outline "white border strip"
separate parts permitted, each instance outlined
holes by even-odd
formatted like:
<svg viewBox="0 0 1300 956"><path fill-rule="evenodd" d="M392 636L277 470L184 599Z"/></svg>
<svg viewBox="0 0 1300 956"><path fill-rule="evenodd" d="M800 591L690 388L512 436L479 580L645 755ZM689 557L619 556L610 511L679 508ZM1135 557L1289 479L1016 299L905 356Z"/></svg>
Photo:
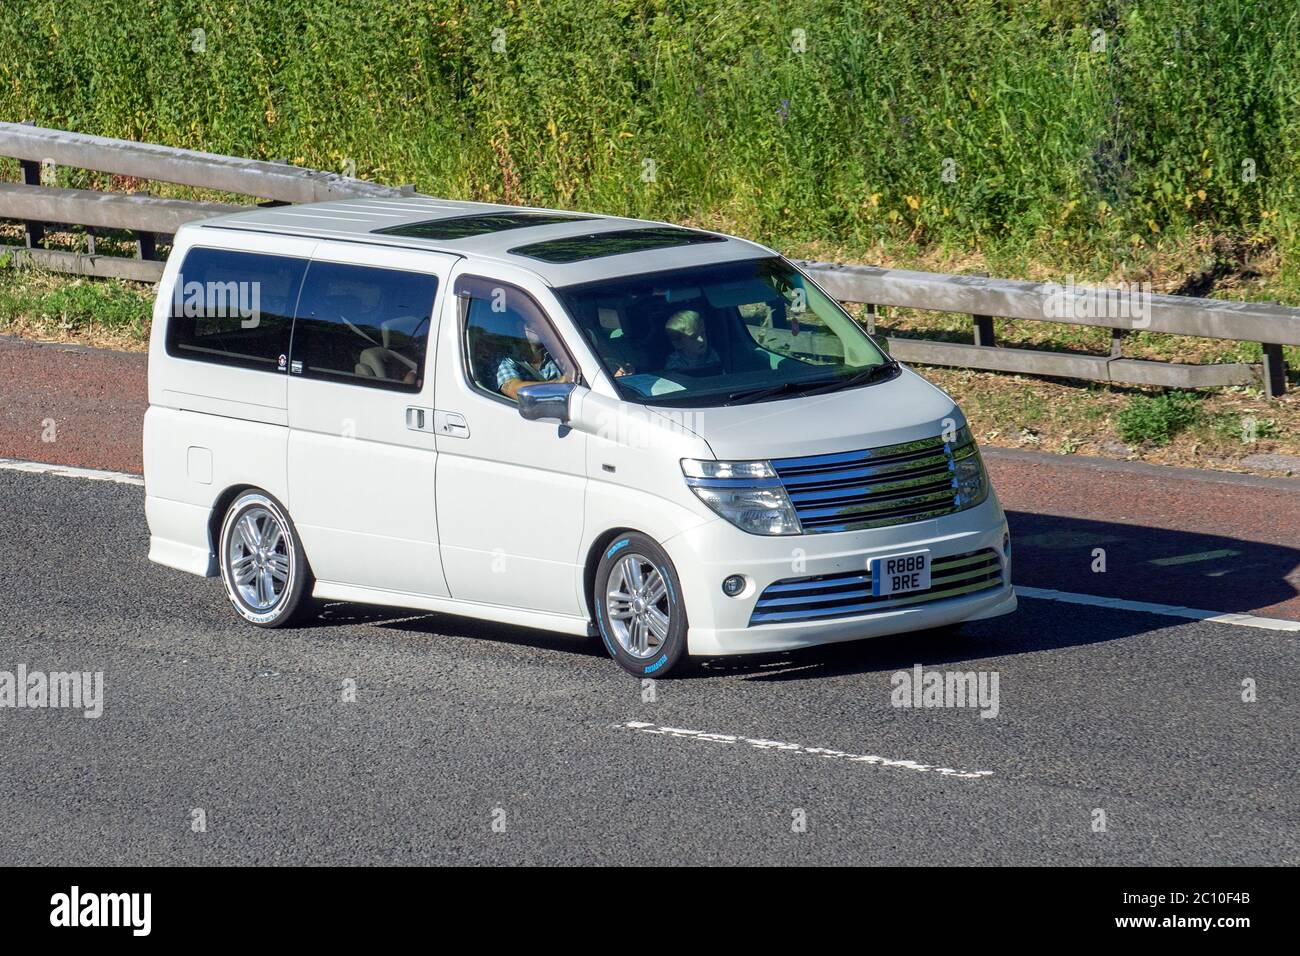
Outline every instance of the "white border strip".
<svg viewBox="0 0 1300 956"><path fill-rule="evenodd" d="M89 469L46 463L7 458L0 458L0 470L6 470L104 481L139 486L144 486L144 479L140 475L102 470Z"/></svg>
<svg viewBox="0 0 1300 956"><path fill-rule="evenodd" d="M1208 622L1260 628L1281 631L1300 632L1300 621L1256 616L1247 614L1215 611L1097 596L1029 587L1015 586L1016 595L1022 597L1163 615Z"/></svg>

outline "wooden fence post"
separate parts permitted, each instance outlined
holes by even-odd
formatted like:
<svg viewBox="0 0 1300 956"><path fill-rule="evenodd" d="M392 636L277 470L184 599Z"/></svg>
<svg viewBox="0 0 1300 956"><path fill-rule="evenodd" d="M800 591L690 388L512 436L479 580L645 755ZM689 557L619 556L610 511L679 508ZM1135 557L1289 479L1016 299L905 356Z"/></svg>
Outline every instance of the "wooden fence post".
<svg viewBox="0 0 1300 956"><path fill-rule="evenodd" d="M977 346L992 347L996 345L993 317L988 315L973 315L974 329L974 344ZM988 277L988 272L979 272L974 275Z"/></svg>
<svg viewBox="0 0 1300 956"><path fill-rule="evenodd" d="M36 221L24 221L25 242L26 248L37 248L43 245L44 237L44 224ZM23 182L27 185L41 186L41 165L38 161L20 160Z"/></svg>
<svg viewBox="0 0 1300 956"><path fill-rule="evenodd" d="M1118 359L1122 358L1122 344L1124 336L1124 330L1119 328L1111 328L1110 358L1114 359Z"/></svg>
<svg viewBox="0 0 1300 956"><path fill-rule="evenodd" d="M1264 364L1263 375L1266 396L1276 398L1285 394L1287 383L1287 368L1282 345L1273 343L1263 343Z"/></svg>

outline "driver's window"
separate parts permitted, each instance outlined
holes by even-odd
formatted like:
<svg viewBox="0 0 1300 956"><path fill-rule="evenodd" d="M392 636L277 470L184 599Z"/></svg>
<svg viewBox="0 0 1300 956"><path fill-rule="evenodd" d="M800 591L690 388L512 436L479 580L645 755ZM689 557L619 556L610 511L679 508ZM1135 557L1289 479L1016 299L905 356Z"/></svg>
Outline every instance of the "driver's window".
<svg viewBox="0 0 1300 956"><path fill-rule="evenodd" d="M531 296L516 287L476 277L464 277L456 283L464 320L464 343L467 372L473 384L495 397L517 402L518 388L535 383L577 381L576 368L550 322Z"/></svg>

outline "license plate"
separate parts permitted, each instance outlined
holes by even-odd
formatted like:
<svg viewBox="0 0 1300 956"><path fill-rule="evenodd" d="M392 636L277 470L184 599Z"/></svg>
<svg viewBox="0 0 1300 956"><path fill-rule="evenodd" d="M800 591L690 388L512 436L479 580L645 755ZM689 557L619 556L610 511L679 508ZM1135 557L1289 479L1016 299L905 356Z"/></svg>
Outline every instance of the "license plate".
<svg viewBox="0 0 1300 956"><path fill-rule="evenodd" d="M923 591L931 587L930 551L924 550L904 554L874 558L869 563L873 596L884 596Z"/></svg>

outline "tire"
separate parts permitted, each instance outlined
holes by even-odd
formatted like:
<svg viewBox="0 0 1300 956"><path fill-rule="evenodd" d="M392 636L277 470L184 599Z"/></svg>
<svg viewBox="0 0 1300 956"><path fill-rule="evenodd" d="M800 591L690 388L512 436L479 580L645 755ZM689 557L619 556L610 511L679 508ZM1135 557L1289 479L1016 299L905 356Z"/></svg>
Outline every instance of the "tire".
<svg viewBox="0 0 1300 956"><path fill-rule="evenodd" d="M313 578L294 525L282 505L261 489L248 489L231 502L222 523L218 549L220 572L227 594L236 611L243 619L256 626L272 628L289 624L309 603Z"/></svg>
<svg viewBox="0 0 1300 956"><path fill-rule="evenodd" d="M680 582L670 558L655 541L640 533L628 532L618 535L606 548L596 571L593 600L598 629L607 651L625 671L639 677L662 677L677 669L686 657L688 624Z"/></svg>

